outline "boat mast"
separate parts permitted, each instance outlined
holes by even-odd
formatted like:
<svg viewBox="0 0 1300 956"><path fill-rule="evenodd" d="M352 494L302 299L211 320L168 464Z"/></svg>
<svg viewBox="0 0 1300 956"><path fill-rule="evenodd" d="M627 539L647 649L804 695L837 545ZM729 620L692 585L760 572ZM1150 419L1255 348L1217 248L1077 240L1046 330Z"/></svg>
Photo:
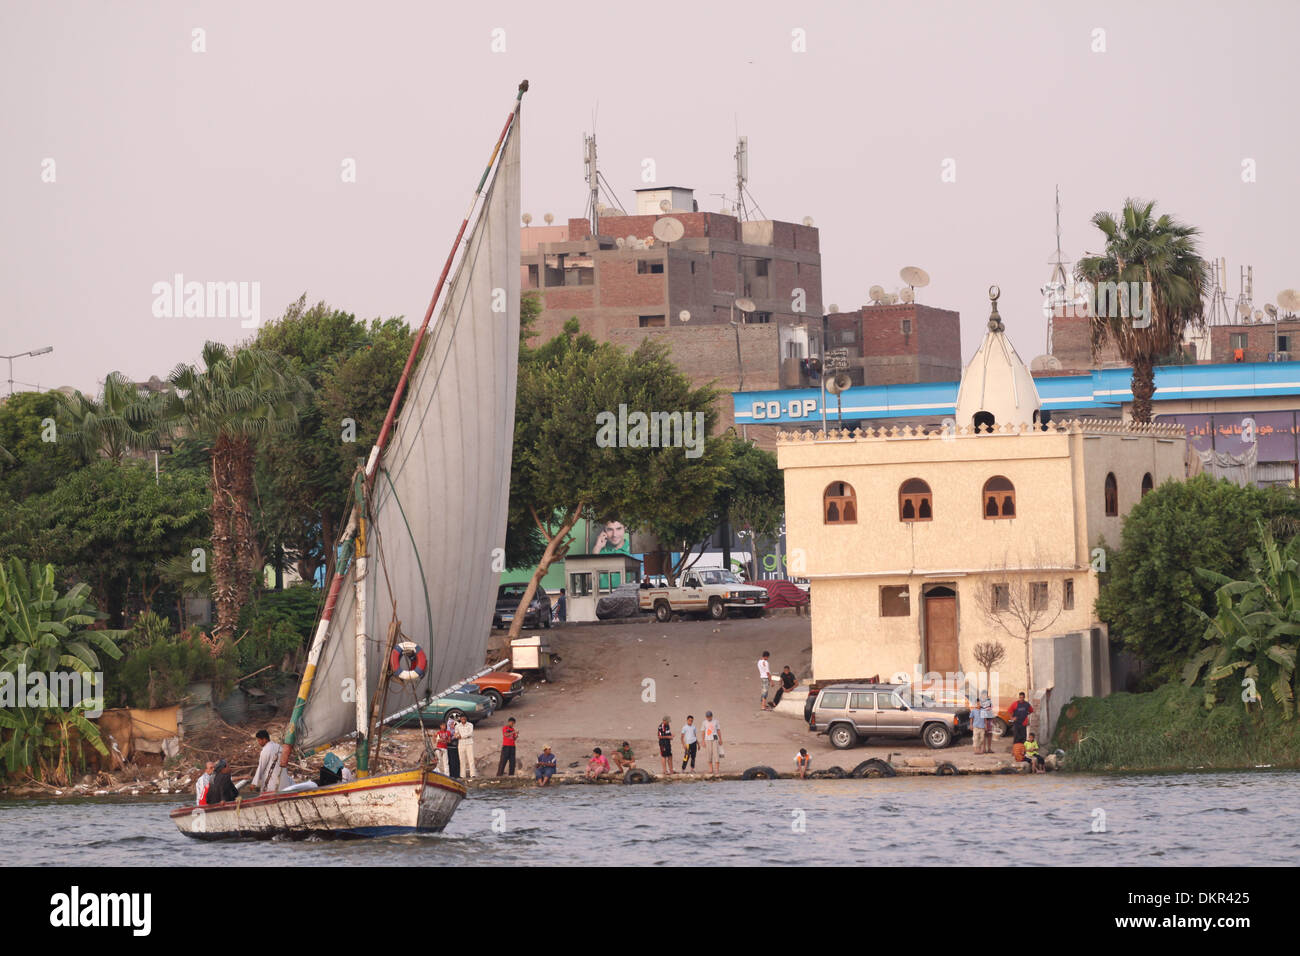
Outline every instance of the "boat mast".
<svg viewBox="0 0 1300 956"><path fill-rule="evenodd" d="M477 203L520 109L523 94L530 88L526 78L518 85L515 103L502 129L461 223L410 351L381 429L364 468L364 487L354 504L343 539L348 544L348 531L352 532L351 544L357 548L356 680L357 684L357 776L368 774L369 691L366 681L367 664L364 652L364 619L365 597L361 583L368 569L368 560L365 556L365 520L362 507L372 488L379 461L388 440L411 373L424 341L428 326ZM325 605L310 651L281 752L281 766L287 765L307 698L311 691L316 668L326 640L336 602L347 567L341 560L335 569Z"/></svg>

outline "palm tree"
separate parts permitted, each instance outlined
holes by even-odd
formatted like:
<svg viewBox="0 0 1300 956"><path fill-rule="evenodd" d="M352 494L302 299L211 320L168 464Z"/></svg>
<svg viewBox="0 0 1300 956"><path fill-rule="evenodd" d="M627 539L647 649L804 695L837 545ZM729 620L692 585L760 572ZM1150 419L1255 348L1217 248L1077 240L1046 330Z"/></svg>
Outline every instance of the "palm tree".
<svg viewBox="0 0 1300 956"><path fill-rule="evenodd" d="M1098 212L1091 220L1106 237L1105 253L1083 257L1076 266L1076 279L1090 283L1095 288L1102 282L1145 283L1150 306L1150 325L1135 327L1132 316L1100 315L1101 309L1095 309L1090 321L1093 352L1112 341L1123 359L1132 366L1133 420L1149 423L1154 390L1154 368L1156 360L1181 348L1185 327L1203 323L1202 297L1210 284L1206 264L1198 254L1194 238L1200 231L1177 221L1166 215L1154 216L1155 203L1127 199L1118 219L1108 212Z"/></svg>
<svg viewBox="0 0 1300 956"><path fill-rule="evenodd" d="M174 390L166 399L165 420L188 437L205 441L211 445L212 547L211 569L217 615L214 636L223 644L233 637L240 610L249 598L259 552L252 524L254 446L257 436L291 431L297 427L299 410L308 403L312 387L276 353L249 347L232 349L219 343L207 342L202 353L204 369L181 363L167 378Z"/></svg>
<svg viewBox="0 0 1300 956"><path fill-rule="evenodd" d="M113 371L106 378L102 395L97 399L89 398L78 390L70 396L62 392L55 393L58 404L57 414L65 436L71 446L84 460L91 460L101 454L118 464L130 450L146 450L158 446L158 417L162 397L144 392L123 373Z"/></svg>

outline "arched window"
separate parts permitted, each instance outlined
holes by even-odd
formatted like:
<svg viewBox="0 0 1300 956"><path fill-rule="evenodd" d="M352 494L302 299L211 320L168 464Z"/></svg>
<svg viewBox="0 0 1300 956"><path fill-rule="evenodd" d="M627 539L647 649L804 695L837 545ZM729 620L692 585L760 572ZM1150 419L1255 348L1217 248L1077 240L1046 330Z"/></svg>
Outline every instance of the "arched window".
<svg viewBox="0 0 1300 956"><path fill-rule="evenodd" d="M1144 497L1148 492L1152 491L1154 486L1152 475L1149 473L1145 473L1143 477L1141 485L1141 496Z"/></svg>
<svg viewBox="0 0 1300 956"><path fill-rule="evenodd" d="M984 515L985 519L1005 518L1014 517L1016 513L1015 506L1015 490L1013 484L1003 476L994 476L987 480L983 487Z"/></svg>
<svg viewBox="0 0 1300 956"><path fill-rule="evenodd" d="M973 417L973 424L977 434L986 431L991 432L995 424L995 417L991 412L985 411L978 411Z"/></svg>
<svg viewBox="0 0 1300 956"><path fill-rule="evenodd" d="M833 482L824 490L824 524L849 524L856 523L856 503L855 492L850 484L843 482Z"/></svg>
<svg viewBox="0 0 1300 956"><path fill-rule="evenodd" d="M1119 512L1117 482L1113 473L1108 473L1105 480L1104 493L1105 511L1106 516L1117 516Z"/></svg>
<svg viewBox="0 0 1300 956"><path fill-rule="evenodd" d="M914 478L906 481L900 486L899 496L900 520L905 521L927 521L932 519L932 499L930 487L923 480Z"/></svg>

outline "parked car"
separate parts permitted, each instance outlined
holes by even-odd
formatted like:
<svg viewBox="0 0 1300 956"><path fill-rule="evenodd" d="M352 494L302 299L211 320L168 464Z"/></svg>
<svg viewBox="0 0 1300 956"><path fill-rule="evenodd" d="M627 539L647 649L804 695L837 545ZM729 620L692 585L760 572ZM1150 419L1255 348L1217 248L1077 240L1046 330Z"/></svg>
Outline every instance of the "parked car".
<svg viewBox="0 0 1300 956"><path fill-rule="evenodd" d="M473 725L491 716L495 709L490 699L486 696L457 690L431 701L422 707L419 712L413 711L393 721L390 726L399 728L419 726L422 720L426 727L435 727L442 721L448 719L453 715L466 717Z"/></svg>
<svg viewBox="0 0 1300 956"><path fill-rule="evenodd" d="M599 620L603 620L636 617L642 613L639 603L639 582L629 582L614 589L608 594L599 598L596 605L596 615Z"/></svg>
<svg viewBox="0 0 1300 956"><path fill-rule="evenodd" d="M527 584L501 584L499 588L492 624L495 629L508 626L512 623L520 602L526 590ZM550 628L554 612L548 593L539 586L528 606L523 623L523 627L535 627Z"/></svg>
<svg viewBox="0 0 1300 956"><path fill-rule="evenodd" d="M844 683L831 685L820 690L811 710L810 729L827 736L835 749L850 749L867 737L887 737L895 739L918 737L933 749L945 748L968 730L969 710L940 706L920 695L912 695L907 684Z"/></svg>
<svg viewBox="0 0 1300 956"><path fill-rule="evenodd" d="M494 711L499 710L510 703L524 692L523 674L512 672L494 671L476 678L471 682L460 686L457 690L480 695L487 698L492 702Z"/></svg>
<svg viewBox="0 0 1300 956"><path fill-rule="evenodd" d="M721 569L693 569L685 572L677 587L648 587L639 590L640 608L646 611L653 611L660 622L668 622L675 613L704 613L714 620L724 620L732 610L742 611L747 617L761 617L769 597L764 589L746 583L734 572Z"/></svg>

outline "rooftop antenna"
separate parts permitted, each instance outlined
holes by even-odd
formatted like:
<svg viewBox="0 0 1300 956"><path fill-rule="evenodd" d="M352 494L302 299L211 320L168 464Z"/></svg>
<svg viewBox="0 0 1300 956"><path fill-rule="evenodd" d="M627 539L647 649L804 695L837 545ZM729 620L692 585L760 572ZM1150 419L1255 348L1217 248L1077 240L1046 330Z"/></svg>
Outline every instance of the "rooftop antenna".
<svg viewBox="0 0 1300 956"><path fill-rule="evenodd" d="M1206 320L1208 325L1222 325L1231 323L1231 314L1226 303L1225 284L1224 278L1226 270L1226 261L1222 258L1210 260L1211 286Z"/></svg>
<svg viewBox="0 0 1300 956"><path fill-rule="evenodd" d="M1061 209L1058 183L1056 187L1055 212L1056 249L1054 254L1048 261L1053 267L1049 282L1040 290L1044 296L1044 310L1047 322L1046 337L1046 354L1052 354L1054 313L1056 308L1067 304L1070 283L1067 267L1071 261L1065 258L1062 250L1060 217Z"/></svg>
<svg viewBox="0 0 1300 956"><path fill-rule="evenodd" d="M748 191L746 185L749 179L748 160L748 136L738 136L735 156L736 164L736 217L742 221L751 218L749 207L745 200L747 195L757 214L766 218L761 209Z"/></svg>
<svg viewBox="0 0 1300 956"><path fill-rule="evenodd" d="M1253 307L1253 266L1247 265L1239 268L1239 281L1238 312L1242 312L1244 307L1244 313L1248 315Z"/></svg>
<svg viewBox="0 0 1300 956"><path fill-rule="evenodd" d="M592 236L599 235L599 187L596 138L593 134L584 136L584 158L585 176L589 191L588 212Z"/></svg>

